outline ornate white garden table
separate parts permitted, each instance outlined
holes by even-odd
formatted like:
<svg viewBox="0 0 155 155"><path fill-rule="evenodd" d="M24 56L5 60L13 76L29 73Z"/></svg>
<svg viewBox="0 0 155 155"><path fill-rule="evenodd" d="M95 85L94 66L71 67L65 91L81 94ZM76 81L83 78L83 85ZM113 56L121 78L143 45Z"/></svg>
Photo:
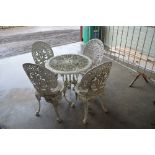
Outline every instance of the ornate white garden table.
<svg viewBox="0 0 155 155"><path fill-rule="evenodd" d="M63 79L64 85L64 96L66 100L70 105L74 105L74 103L73 103L66 98L66 90L69 89L71 90L72 86L72 84L74 85L73 89L74 91L75 84L76 86L78 80L79 74L85 72L90 68L91 68L92 64L92 60L88 57L83 55L77 54L63 54L65 55L61 55L53 57L48 60L45 65L47 69L51 70L51 71L61 75Z"/></svg>

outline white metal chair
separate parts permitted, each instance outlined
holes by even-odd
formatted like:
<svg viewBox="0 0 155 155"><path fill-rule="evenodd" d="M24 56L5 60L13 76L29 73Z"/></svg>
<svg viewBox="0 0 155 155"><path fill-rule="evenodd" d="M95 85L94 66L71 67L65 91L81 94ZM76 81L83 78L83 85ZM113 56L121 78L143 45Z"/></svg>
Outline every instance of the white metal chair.
<svg viewBox="0 0 155 155"><path fill-rule="evenodd" d="M46 43L41 41L39 41L35 42L32 46L32 55L34 60L36 64L43 66L45 66L46 60L50 59L49 58L54 56L53 50L52 49L49 44Z"/></svg>
<svg viewBox="0 0 155 155"><path fill-rule="evenodd" d="M102 63L103 56L104 52L104 45L102 41L98 39L91 39L86 45L84 48L83 54L87 56L92 59L93 63L93 67L98 65Z"/></svg>
<svg viewBox="0 0 155 155"><path fill-rule="evenodd" d="M36 116L39 116L40 108L41 104L40 106L41 97L44 97L47 102L52 103L57 116L57 121L61 122L61 120L57 109L58 103L61 99L62 97L62 93L64 86L59 82L58 82L57 78L57 74L56 74L41 66L34 64L29 63L25 63L24 65L23 63L23 67L26 73L33 85L36 90L36 91L35 95L38 101L39 105L38 109L36 113Z"/></svg>
<svg viewBox="0 0 155 155"><path fill-rule="evenodd" d="M86 124L87 122L88 109L89 101L92 99L96 98L97 96L102 97L102 96L104 93L104 89L106 81L109 75L112 64L112 62L107 62L102 64L101 64L95 67L90 70L83 76L81 80L77 85L75 88L75 91L77 98L82 100L85 106L84 116L83 123ZM104 106L103 103L101 103L102 108L105 112L109 112L108 111Z"/></svg>

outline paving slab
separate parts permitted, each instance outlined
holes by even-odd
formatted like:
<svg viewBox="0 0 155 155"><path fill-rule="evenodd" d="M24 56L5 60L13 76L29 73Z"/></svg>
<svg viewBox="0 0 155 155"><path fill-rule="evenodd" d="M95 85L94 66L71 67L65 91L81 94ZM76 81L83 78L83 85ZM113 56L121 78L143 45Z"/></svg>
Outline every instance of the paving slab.
<svg viewBox="0 0 155 155"><path fill-rule="evenodd" d="M0 30L0 59L3 58L7 57L21 54L31 52L32 44L37 41L43 41L47 43L52 47L58 46L71 43L78 42L80 39L80 32L79 27L66 27L61 26L59 27L38 27L34 26L36 27L20 27L3 30Z"/></svg>

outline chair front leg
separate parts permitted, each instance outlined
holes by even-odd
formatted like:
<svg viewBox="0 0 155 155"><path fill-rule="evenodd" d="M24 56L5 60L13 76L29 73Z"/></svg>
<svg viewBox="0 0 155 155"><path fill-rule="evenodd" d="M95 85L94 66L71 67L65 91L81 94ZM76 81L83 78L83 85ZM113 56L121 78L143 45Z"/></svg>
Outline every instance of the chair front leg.
<svg viewBox="0 0 155 155"><path fill-rule="evenodd" d="M109 112L107 108L105 106L102 101L102 96L100 96L101 100L100 105L101 103L102 110L106 113L108 113Z"/></svg>
<svg viewBox="0 0 155 155"><path fill-rule="evenodd" d="M101 106L104 112L107 113L109 112L107 108L104 106L103 102L101 102Z"/></svg>
<svg viewBox="0 0 155 155"><path fill-rule="evenodd" d="M76 102L78 99L78 95L76 91L75 94Z"/></svg>
<svg viewBox="0 0 155 155"><path fill-rule="evenodd" d="M87 100L83 100L85 101L84 104L84 115L83 124L87 124L88 122L87 123L88 115L88 105L89 105Z"/></svg>
<svg viewBox="0 0 155 155"><path fill-rule="evenodd" d="M40 116L39 112L40 114L41 102L40 104L41 97L39 93L36 93L35 95L37 99L39 104L38 109L36 112L36 115L37 117Z"/></svg>
<svg viewBox="0 0 155 155"><path fill-rule="evenodd" d="M62 122L62 118L61 120L57 107L58 107L58 101L56 101L53 105L56 115L57 118L56 119L60 124Z"/></svg>

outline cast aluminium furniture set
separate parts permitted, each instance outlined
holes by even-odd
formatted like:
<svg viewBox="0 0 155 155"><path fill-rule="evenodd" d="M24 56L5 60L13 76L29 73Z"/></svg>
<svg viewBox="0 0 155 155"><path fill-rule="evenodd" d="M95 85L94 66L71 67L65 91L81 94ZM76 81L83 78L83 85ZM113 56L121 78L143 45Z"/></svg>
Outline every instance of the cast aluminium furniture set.
<svg viewBox="0 0 155 155"><path fill-rule="evenodd" d="M41 97L44 97L47 102L52 103L55 111L58 123L62 121L60 117L59 113L57 109L58 104L64 95L66 100L70 106L76 105L71 101L67 99L66 94L66 90L69 89L74 91L77 99L81 100L84 104L84 116L83 123L86 124L87 122L89 105L91 100L97 97L97 96L102 97L104 93L104 89L106 81L109 75L112 64L112 62L107 62L103 63L104 46L102 41L98 39L91 39L86 45L83 52L83 55L77 54L67 54L56 56L55 57L53 51L48 44L41 41L35 42L32 46L32 54L35 64L27 63L23 64L23 67L26 73L33 85L36 91L35 95L37 99L39 104L38 109L35 116L39 116L40 109L40 105ZM108 113L108 111L101 102L101 106L104 111ZM58 80L59 75L61 75L62 80ZM79 79L80 76L80 81Z"/></svg>

